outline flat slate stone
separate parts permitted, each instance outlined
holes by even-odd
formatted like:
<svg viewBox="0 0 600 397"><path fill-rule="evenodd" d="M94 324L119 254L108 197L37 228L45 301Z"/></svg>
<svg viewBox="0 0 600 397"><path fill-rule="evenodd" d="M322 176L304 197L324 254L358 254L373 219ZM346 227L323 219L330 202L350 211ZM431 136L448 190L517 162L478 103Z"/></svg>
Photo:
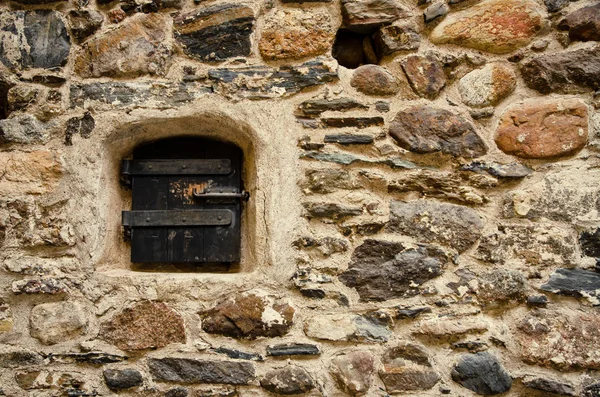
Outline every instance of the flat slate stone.
<svg viewBox="0 0 600 397"><path fill-rule="evenodd" d="M251 49L250 36L252 32L255 20L253 10L247 6L232 4L220 4L201 8L197 11L176 17L174 21L175 38L183 47L186 54L190 57L205 61L218 61L233 57L250 55Z"/></svg>
<svg viewBox="0 0 600 397"><path fill-rule="evenodd" d="M488 162L474 161L470 163L462 166L461 169L466 171L481 172L485 172L495 177L511 179L513 178L518 179L525 177L533 173L532 169L522 164L516 163L503 164L495 162Z"/></svg>
<svg viewBox="0 0 600 397"><path fill-rule="evenodd" d="M410 247L400 243L368 239L354 251L349 268L339 276L340 281L349 287L355 287L362 301L378 301L415 296L420 292L418 288L421 284L442 274L444 268L450 260L441 249L428 245L417 245L417 247Z"/></svg>
<svg viewBox="0 0 600 397"><path fill-rule="evenodd" d="M225 355L230 358L235 359L240 359L254 361L265 361L262 355L255 353L250 353L244 352L234 349L224 347L220 347L215 349L210 349L210 351L219 354Z"/></svg>
<svg viewBox="0 0 600 397"><path fill-rule="evenodd" d="M535 378L527 378L522 381L523 385L531 389L538 390L549 393L565 396L576 396L575 388L570 384L551 379L537 377Z"/></svg>
<svg viewBox="0 0 600 397"><path fill-rule="evenodd" d="M408 342L400 342L399 344L387 350L382 357L383 368L379 370L379 375L383 382L388 393L397 393L401 392L431 389L441 378L439 374L433 369L429 355L429 353L424 346Z"/></svg>
<svg viewBox="0 0 600 397"><path fill-rule="evenodd" d="M306 116L317 116L326 111L337 111L360 110L365 110L369 107L351 98L338 98L329 100L325 99L313 99L302 102L297 108Z"/></svg>
<svg viewBox="0 0 600 397"><path fill-rule="evenodd" d="M481 352L473 354L465 354L454 367L451 374L453 380L476 393L484 395L494 395L501 394L508 391L512 385L512 380L510 376L503 367L496 357L487 352Z"/></svg>
<svg viewBox="0 0 600 397"><path fill-rule="evenodd" d="M414 169L419 167L410 161L398 158L379 159L375 159L344 153L323 153L312 151L301 154L301 158L311 158L319 161L335 163L345 165L356 163L369 164L380 164L387 165L393 168Z"/></svg>
<svg viewBox="0 0 600 397"><path fill-rule="evenodd" d="M321 351L317 345L304 343L290 343L284 344L272 345L268 346L266 350L268 356L283 356L306 355L320 355Z"/></svg>
<svg viewBox="0 0 600 397"><path fill-rule="evenodd" d="M337 143L342 145L365 144L369 144L373 143L373 137L369 135L327 135L323 138L325 143Z"/></svg>
<svg viewBox="0 0 600 397"><path fill-rule="evenodd" d="M356 128L361 129L373 126L381 126L385 123L383 117L376 116L374 117L333 117L321 118L321 122L325 127L344 128L352 127Z"/></svg>
<svg viewBox="0 0 600 397"><path fill-rule="evenodd" d="M212 383L221 384L244 385L248 384L255 379L255 370L253 364L246 362L214 361L189 359L183 358L163 358L161 359L149 359L148 364L151 374L156 381L186 383L189 384L197 384Z"/></svg>
<svg viewBox="0 0 600 397"><path fill-rule="evenodd" d="M560 268L555 271L547 282L540 287L541 290L558 294L575 296L588 298L594 305L600 305L599 297L600 299L600 273L593 271L582 269L574 269Z"/></svg>
<svg viewBox="0 0 600 397"><path fill-rule="evenodd" d="M64 66L67 62L70 49L70 39L65 25L59 12L51 10L35 10L33 11L5 11L6 16L0 24L0 31L4 32L0 40L0 62L14 70L34 68L43 68L47 69Z"/></svg>
<svg viewBox="0 0 600 397"><path fill-rule="evenodd" d="M44 357L52 363L67 364L78 363L98 365L101 365L113 363L122 362L128 359L128 357L124 355L120 355L101 352L88 352L84 353L72 353L50 354Z"/></svg>
<svg viewBox="0 0 600 397"><path fill-rule="evenodd" d="M361 33L371 33L381 25L388 24L398 19L410 16L410 11L394 0L342 0L342 13L344 26L353 31Z"/></svg>

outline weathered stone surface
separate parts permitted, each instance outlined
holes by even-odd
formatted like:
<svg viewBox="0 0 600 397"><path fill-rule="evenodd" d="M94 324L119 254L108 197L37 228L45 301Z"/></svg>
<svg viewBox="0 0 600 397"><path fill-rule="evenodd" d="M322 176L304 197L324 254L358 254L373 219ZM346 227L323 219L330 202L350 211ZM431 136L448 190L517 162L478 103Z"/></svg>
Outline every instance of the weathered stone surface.
<svg viewBox="0 0 600 397"><path fill-rule="evenodd" d="M507 53L528 45L540 30L544 27L545 19L545 13L536 2L528 0L486 0L465 10L453 14L440 23L433 31L430 36L430 40L436 44L449 43L499 54Z"/></svg>
<svg viewBox="0 0 600 397"><path fill-rule="evenodd" d="M409 108L399 112L390 125L389 133L402 148L421 154L438 152L468 158L483 156L487 151L486 145L476 132L474 128L466 119L447 110L426 105Z"/></svg>
<svg viewBox="0 0 600 397"><path fill-rule="evenodd" d="M544 4L545 4L548 11L549 12L553 13L558 11L570 4L571 0L544 0Z"/></svg>
<svg viewBox="0 0 600 397"><path fill-rule="evenodd" d="M37 88L30 85L16 85L8 90L7 97L8 107L11 112L25 109L30 106L35 104L39 96L40 90Z"/></svg>
<svg viewBox="0 0 600 397"><path fill-rule="evenodd" d="M449 319L437 318L423 320L419 323L412 332L415 335L435 339L457 339L465 335L482 333L488 331L488 324L481 319L469 318Z"/></svg>
<svg viewBox="0 0 600 397"><path fill-rule="evenodd" d="M418 317L423 314L427 313L431 313L432 311L430 307L409 308L405 308L399 307L396 314L395 318L400 319L413 319Z"/></svg>
<svg viewBox="0 0 600 397"><path fill-rule="evenodd" d="M6 344L0 348L0 368L12 368L36 366L43 364L44 360L40 354L23 348L11 347Z"/></svg>
<svg viewBox="0 0 600 397"><path fill-rule="evenodd" d="M389 328L387 323L383 323L370 317L351 314L323 314L311 318L306 321L304 327L304 331L306 335L312 338L323 340L336 341L380 342L385 342L391 337L392 332Z"/></svg>
<svg viewBox="0 0 600 397"><path fill-rule="evenodd" d="M382 164L390 166L392 168L414 169L419 167L417 165L409 161L399 158L376 159L344 153L322 153L311 151L313 152L304 153L299 157L304 158L309 158L324 162L328 162L346 165L355 163L374 164Z"/></svg>
<svg viewBox="0 0 600 397"><path fill-rule="evenodd" d="M461 167L462 170L477 172L485 172L495 177L511 179L513 178L518 179L525 177L533 173L532 169L522 164L514 163L503 164L495 162L485 162L475 161Z"/></svg>
<svg viewBox="0 0 600 397"><path fill-rule="evenodd" d="M88 324L88 319L84 312L83 306L76 302L63 301L54 303L46 303L35 306L31 311L29 320L31 336L39 340L42 344L51 345L66 341L77 337L85 332Z"/></svg>
<svg viewBox="0 0 600 397"><path fill-rule="evenodd" d="M275 337L285 335L293 324L295 309L286 303L274 302L269 298L250 293L231 297L219 303L213 308L201 314L202 318L202 329L207 333L220 334L237 338L255 338L261 336Z"/></svg>
<svg viewBox="0 0 600 397"><path fill-rule="evenodd" d="M71 353L53 354L49 354L46 358L50 363L69 364L79 363L99 365L122 362L128 359L128 356L98 352L88 352L86 353Z"/></svg>
<svg viewBox="0 0 600 397"><path fill-rule="evenodd" d="M19 143L24 144L43 143L47 141L48 137L47 130L47 126L30 114L24 114L8 119L0 120L0 143Z"/></svg>
<svg viewBox="0 0 600 397"><path fill-rule="evenodd" d="M416 170L404 172L397 178L388 183L388 193L403 193L416 192L424 197L433 198L454 202L472 204L482 204L488 201L488 198L476 188L477 184L466 175L445 171Z"/></svg>
<svg viewBox="0 0 600 397"><path fill-rule="evenodd" d="M262 66L258 66L230 69L213 69L208 72L209 78L213 83L214 91L231 98L241 97L251 99L263 99L284 97L292 95L306 88L320 85L337 80L337 65L329 59L318 58L296 66L282 66L277 69Z"/></svg>
<svg viewBox="0 0 600 397"><path fill-rule="evenodd" d="M579 237L579 241L581 248L582 253L587 256L593 257L600 258L600 228L599 228L592 232L585 231L581 233Z"/></svg>
<svg viewBox="0 0 600 397"><path fill-rule="evenodd" d="M463 77L458 84L458 88L463 102L469 106L479 108L496 105L503 99L512 93L516 86L516 75L511 67L502 63L493 63L485 66L484 68L472 71Z"/></svg>
<svg viewBox="0 0 600 397"><path fill-rule="evenodd" d="M306 179L300 185L307 190L304 191L322 194L332 193L338 189L347 190L354 190L360 188L359 182L351 175L349 171L334 169L310 169L305 172Z"/></svg>
<svg viewBox="0 0 600 397"><path fill-rule="evenodd" d="M464 349L471 353L475 353L485 351L489 349L488 343L479 341L466 341L462 342L458 342L452 343L450 347L455 350Z"/></svg>
<svg viewBox="0 0 600 397"><path fill-rule="evenodd" d="M75 390L84 395L93 395L87 393L86 387L82 387L86 383L82 373L78 372L62 372L42 370L31 370L29 371L16 372L14 376L16 382L22 389L31 390L30 394L36 394L35 390L42 389L53 389L57 393L65 395L69 395L71 390Z"/></svg>
<svg viewBox="0 0 600 397"><path fill-rule="evenodd" d="M515 337L520 347L519 351L524 362L531 364L552 367L562 370L587 369L600 369L600 331L598 324L600 317L597 313L585 313L581 311L576 311L562 307L560 311L541 309L535 310L526 315L518 325Z"/></svg>
<svg viewBox="0 0 600 397"><path fill-rule="evenodd" d="M376 126L384 126L384 119L379 116L373 116L371 117L324 117L320 119L322 126L326 128L346 128L350 127L360 129ZM372 136L371 138L371 142L366 143L372 143Z"/></svg>
<svg viewBox="0 0 600 397"><path fill-rule="evenodd" d="M503 269L497 269L479 275L478 279L477 298L480 304L487 307L494 307L511 301L522 302L525 300L525 295L527 288L527 283L525 278L521 272L515 270Z"/></svg>
<svg viewBox="0 0 600 397"><path fill-rule="evenodd" d="M361 33L370 33L377 29L379 26L393 22L398 19L410 16L410 12L394 0L342 0L342 7L343 25L353 31Z"/></svg>
<svg viewBox="0 0 600 397"><path fill-rule="evenodd" d="M533 307L546 307L548 304L548 298L544 295L535 295L533 296L528 296L526 302L528 306Z"/></svg>
<svg viewBox="0 0 600 397"><path fill-rule="evenodd" d="M212 348L208 351L220 354L225 355L230 358L235 359L239 359L255 361L264 361L264 357L262 355L255 353L244 352L239 350L227 348L228 347L221 347L217 348Z"/></svg>
<svg viewBox="0 0 600 397"><path fill-rule="evenodd" d="M189 395L188 389L184 387L177 387L167 391L164 395L164 397L188 397Z"/></svg>
<svg viewBox="0 0 600 397"><path fill-rule="evenodd" d="M481 353L469 354L464 355L454 367L451 374L453 380L478 394L487 395L494 395L501 394L508 391L512 385L512 380L510 376L496 357L487 352L479 352Z"/></svg>
<svg viewBox="0 0 600 397"><path fill-rule="evenodd" d="M351 81L351 85L364 94L376 96L387 96L397 94L400 90L400 85L397 79L388 71L383 67L376 65L364 65L357 68L354 72Z"/></svg>
<svg viewBox="0 0 600 397"><path fill-rule="evenodd" d="M428 352L423 346L408 342L400 342L398 345L387 350L382 357L383 366L379 371L379 376L382 380L388 393L395 393L419 390L426 390L430 389L440 380L440 376L432 367Z"/></svg>
<svg viewBox="0 0 600 397"><path fill-rule="evenodd" d="M192 82L177 84L168 83L155 84L151 82L120 82L113 81L109 82L79 83L70 85L70 107L83 107L87 104L92 104L106 108L144 107L155 108L163 108L167 106L181 106L203 96L212 91L211 87Z"/></svg>
<svg viewBox="0 0 600 397"><path fill-rule="evenodd" d="M541 290L554 293L587 298L592 304L596 306L600 305L600 273L593 271L582 269L575 269L559 268L550 277L548 281L540 287Z"/></svg>
<svg viewBox="0 0 600 397"><path fill-rule="evenodd" d="M389 25L389 26L381 26L374 36L374 42L376 51L380 58L385 55L390 55L399 51L411 51L416 50L420 47L421 37L412 25Z"/></svg>
<svg viewBox="0 0 600 397"><path fill-rule="evenodd" d="M90 137L92 132L95 127L95 121L93 117L88 110L81 118L75 117L68 120L66 129L65 138L65 145L72 145L72 139L73 135L79 134L81 137L86 139Z"/></svg>
<svg viewBox="0 0 600 397"><path fill-rule="evenodd" d="M85 78L100 77L129 78L147 75L162 75L166 73L171 60L171 48L166 39L169 35L166 18L160 14L143 14L130 19L116 29L108 32L101 36L93 38L84 44L83 49L75 61L75 73Z"/></svg>
<svg viewBox="0 0 600 397"><path fill-rule="evenodd" d="M101 26L103 22L103 15L97 11L93 10L80 9L78 10L71 10L68 14L68 18L72 35L76 40L82 41L96 32Z"/></svg>
<svg viewBox="0 0 600 397"><path fill-rule="evenodd" d="M528 377L523 380L522 383L525 386L531 389L538 390L544 392L551 393L564 396L576 396L575 388L570 384L551 379L538 377Z"/></svg>
<svg viewBox="0 0 600 397"><path fill-rule="evenodd" d="M372 383L372 377L375 371L374 357L370 352L364 351L353 351L355 352L344 353L337 356L331 360L330 372L342 390L351 395L356 396L363 395L367 393Z"/></svg>
<svg viewBox="0 0 600 397"><path fill-rule="evenodd" d="M47 69L64 66L67 62L70 49L70 39L60 13L56 11L48 10L20 11L4 11L0 17L0 30L3 34L0 38L0 61L9 68L15 71L23 69L36 68L43 68Z"/></svg>
<svg viewBox="0 0 600 397"><path fill-rule="evenodd" d="M142 301L130 307L125 309L108 321L102 324L100 336L105 340L123 350L140 350L161 348L171 343L185 343L186 338L183 319L163 302L149 301Z"/></svg>
<svg viewBox="0 0 600 397"><path fill-rule="evenodd" d="M574 154L583 148L587 142L588 132L588 111L585 103L577 99L560 99L541 102L536 100L513 106L504 113L497 130L495 141L499 148L506 153L525 158L549 158Z"/></svg>
<svg viewBox="0 0 600 397"><path fill-rule="evenodd" d="M600 394L600 382L596 382L583 388L582 392L581 397L598 397Z"/></svg>
<svg viewBox="0 0 600 397"><path fill-rule="evenodd" d="M543 55L537 57L525 62L521 65L521 73L527 86L544 94L555 93L574 93L583 92L600 89L600 45L592 48L584 48L572 51Z"/></svg>
<svg viewBox="0 0 600 397"><path fill-rule="evenodd" d="M457 205L425 200L417 200L409 202L392 201L390 207L390 221L388 225L388 230L405 234L421 241L434 242L454 248L459 252L465 251L480 238L483 227L483 222L477 212L470 208Z"/></svg>
<svg viewBox="0 0 600 397"><path fill-rule="evenodd" d="M166 358L156 359L152 358L148 360L148 366L152 376L155 381L195 384L213 383L220 384L245 385L249 383L255 379L255 372L254 365L248 362L216 361L200 360L181 358Z"/></svg>
<svg viewBox="0 0 600 397"><path fill-rule="evenodd" d="M143 379L142 375L138 370L132 369L124 369L120 370L114 369L105 369L103 372L103 376L106 383L108 387L112 390L118 390L129 389L134 387L139 386L143 383Z"/></svg>
<svg viewBox="0 0 600 397"><path fill-rule="evenodd" d="M337 98L335 99L313 99L302 102L298 107L299 111L304 115L309 116L318 116L327 111L343 111L341 112L352 110L365 110L369 107L351 98Z"/></svg>
<svg viewBox="0 0 600 397"><path fill-rule="evenodd" d="M345 285L355 288L363 301L379 301L413 296L419 294L419 286L429 280L441 275L449 259L441 249L427 245L410 246L399 243L368 239L354 251L349 268L338 277Z"/></svg>
<svg viewBox="0 0 600 397"><path fill-rule="evenodd" d="M310 203L302 203L307 212L306 216L310 219L313 218L327 218L338 221L354 216L361 215L364 210L360 207L353 207L343 206L336 203Z"/></svg>
<svg viewBox="0 0 600 397"><path fill-rule="evenodd" d="M319 256L328 257L334 254L348 251L348 243L346 240L333 237L311 238L313 237L301 237L293 242L292 245L297 248L307 250L310 252L318 251ZM299 271L294 274L297 286L301 279L304 280L304 277L300 276ZM318 280L320 282L324 282L331 279L327 278L323 278ZM306 281L315 277L306 276Z"/></svg>
<svg viewBox="0 0 600 397"><path fill-rule="evenodd" d="M13 322L12 313L10 306L6 303L0 300L0 334L7 332L11 330L13 326ZM2 361L2 357L0 352L0 364Z"/></svg>
<svg viewBox="0 0 600 397"><path fill-rule="evenodd" d="M292 59L320 55L326 53L332 46L335 35L335 30L332 25L330 13L312 10L306 11L299 9L291 9L289 10L279 10L267 15L261 33L258 48L263 58L271 60Z"/></svg>
<svg viewBox="0 0 600 397"><path fill-rule="evenodd" d="M250 36L252 33L255 20L253 10L248 6L232 4L219 4L201 8L194 12L177 16L174 20L175 37L178 43L183 46L184 52L190 57L206 61L217 61L238 56L246 56L250 54L251 48Z"/></svg>
<svg viewBox="0 0 600 397"><path fill-rule="evenodd" d="M600 3L596 4L581 8L568 15L559 23L558 28L564 30L568 30L570 41L600 41Z"/></svg>
<svg viewBox="0 0 600 397"><path fill-rule="evenodd" d="M413 90L420 96L430 99L437 97L446 84L446 76L443 69L443 66L434 55L425 56L413 55L403 59L401 63L403 69Z"/></svg>
<svg viewBox="0 0 600 397"><path fill-rule="evenodd" d="M534 224L500 223L497 231L481 238L476 255L481 260L495 264L506 266L510 265L519 265L526 268L533 266L567 266L578 260L575 253L576 237L574 231L566 230L546 223Z"/></svg>
<svg viewBox="0 0 600 397"><path fill-rule="evenodd" d="M61 279L51 278L44 279L27 279L15 281L12 284L12 292L16 294L60 294L65 293L69 290L67 286Z"/></svg>
<svg viewBox="0 0 600 397"><path fill-rule="evenodd" d="M438 2L427 7L423 13L424 22L429 23L439 18L446 16L450 12L450 7L444 2Z"/></svg>
<svg viewBox="0 0 600 397"><path fill-rule="evenodd" d="M288 343L284 344L272 345L267 346L266 352L268 356L304 356L321 355L321 350L317 345L305 343Z"/></svg>
<svg viewBox="0 0 600 397"><path fill-rule="evenodd" d="M315 383L308 372L303 368L295 366L289 366L287 367L273 370L265 374L260 380L260 385L265 389L273 393L281 395L292 395L305 393L311 390L315 387Z"/></svg>

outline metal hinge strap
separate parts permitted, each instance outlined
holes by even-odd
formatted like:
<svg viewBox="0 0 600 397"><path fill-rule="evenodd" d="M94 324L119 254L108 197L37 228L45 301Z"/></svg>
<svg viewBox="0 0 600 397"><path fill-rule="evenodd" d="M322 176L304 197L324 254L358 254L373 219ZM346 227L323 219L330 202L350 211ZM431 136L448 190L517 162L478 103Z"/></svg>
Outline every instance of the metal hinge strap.
<svg viewBox="0 0 600 397"><path fill-rule="evenodd" d="M137 211L122 211L122 225L125 227L144 227L189 226L226 226L231 224L233 219L233 211L226 209L212 209L208 210L159 210Z"/></svg>

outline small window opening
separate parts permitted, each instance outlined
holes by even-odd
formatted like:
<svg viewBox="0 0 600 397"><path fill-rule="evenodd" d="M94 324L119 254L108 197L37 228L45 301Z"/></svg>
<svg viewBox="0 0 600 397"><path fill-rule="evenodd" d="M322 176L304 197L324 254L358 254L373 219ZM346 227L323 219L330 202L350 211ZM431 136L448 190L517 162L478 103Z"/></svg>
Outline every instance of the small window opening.
<svg viewBox="0 0 600 397"><path fill-rule="evenodd" d="M337 60L340 65L350 69L354 69L365 64L379 64L380 58L376 52L372 34L365 34L354 32L344 28L338 30L334 43L332 51L333 57Z"/></svg>

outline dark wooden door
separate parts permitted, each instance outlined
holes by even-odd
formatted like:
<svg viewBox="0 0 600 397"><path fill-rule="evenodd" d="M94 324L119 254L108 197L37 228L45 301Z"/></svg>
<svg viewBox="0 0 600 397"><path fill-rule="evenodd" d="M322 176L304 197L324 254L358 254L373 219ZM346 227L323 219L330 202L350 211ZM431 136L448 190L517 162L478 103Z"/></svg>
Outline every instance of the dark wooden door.
<svg viewBox="0 0 600 397"><path fill-rule="evenodd" d="M240 258L241 229L240 225L241 199L226 195L240 194L243 189L241 177L242 154L240 149L233 145L216 141L192 138L181 138L154 142L136 149L128 166L131 179L132 195L132 211L126 215L131 226L131 262L166 262L170 263L197 262L238 262Z"/></svg>

